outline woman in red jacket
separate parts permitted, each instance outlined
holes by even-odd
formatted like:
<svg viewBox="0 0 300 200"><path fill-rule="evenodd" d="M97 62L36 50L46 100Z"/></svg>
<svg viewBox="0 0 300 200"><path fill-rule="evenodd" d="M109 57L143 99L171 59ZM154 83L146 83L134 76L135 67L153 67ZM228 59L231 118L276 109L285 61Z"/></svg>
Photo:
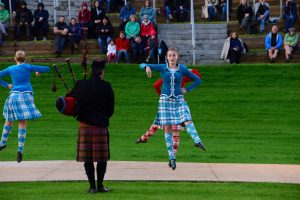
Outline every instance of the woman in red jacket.
<svg viewBox="0 0 300 200"><path fill-rule="evenodd" d="M82 10L79 11L78 18L78 22L81 26L83 28L81 29L86 28L90 29L91 27L91 12L92 11L88 10L88 6L87 2L83 2L82 5Z"/></svg>

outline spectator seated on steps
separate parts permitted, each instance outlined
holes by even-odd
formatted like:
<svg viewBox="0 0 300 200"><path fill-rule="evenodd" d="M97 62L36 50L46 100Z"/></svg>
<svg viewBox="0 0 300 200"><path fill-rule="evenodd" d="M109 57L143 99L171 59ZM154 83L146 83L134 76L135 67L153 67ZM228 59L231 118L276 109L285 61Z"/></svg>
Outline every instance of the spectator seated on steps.
<svg viewBox="0 0 300 200"><path fill-rule="evenodd" d="M287 63L293 58L292 55L293 52L297 51L298 47L299 37L298 33L296 33L296 29L294 28L290 28L289 31L290 32L286 34L284 40L284 45L286 60Z"/></svg>
<svg viewBox="0 0 300 200"><path fill-rule="evenodd" d="M136 11L132 6L130 1L127 1L127 4L121 8L120 15L119 14L120 22L120 29L121 31L125 31L125 27L127 23L128 22L131 15L136 14Z"/></svg>
<svg viewBox="0 0 300 200"><path fill-rule="evenodd" d="M229 60L230 64L239 64L240 62L241 55L246 52L246 50L243 44L243 42L238 36L237 32L232 32L229 37L225 40L223 48L221 55L221 59L228 60Z"/></svg>
<svg viewBox="0 0 300 200"><path fill-rule="evenodd" d="M264 32L265 30L265 24L268 22L270 13L270 7L266 0L258 0L260 1L255 4L255 12L256 20L260 26L260 32Z"/></svg>
<svg viewBox="0 0 300 200"><path fill-rule="evenodd" d="M4 3L0 2L0 46L1 46L3 41L2 40L3 35L8 36L7 29L8 31L9 23L9 13L5 8L5 7Z"/></svg>
<svg viewBox="0 0 300 200"><path fill-rule="evenodd" d="M33 19L34 18L33 32L34 40L41 38L44 40L47 40L47 36L49 28L48 17L49 19L49 13L48 11L44 9L44 4L42 3L38 3L37 8L38 9L34 11ZM40 34L41 32L41 36Z"/></svg>
<svg viewBox="0 0 300 200"><path fill-rule="evenodd" d="M268 53L269 59L270 59L270 63L274 63L278 55L280 49L282 45L282 37L278 32L278 28L275 24L272 28L271 32L266 36L265 41L265 46Z"/></svg>
<svg viewBox="0 0 300 200"><path fill-rule="evenodd" d="M16 13L15 19L16 23L15 28L15 40L18 41L20 40L21 29L25 28L26 32L27 39L30 40L31 40L32 35L31 34L31 24L33 20L33 16L31 11L27 8L27 5L25 1L22 1L21 3L21 7Z"/></svg>
<svg viewBox="0 0 300 200"><path fill-rule="evenodd" d="M72 18L70 22L70 24L68 28L68 40L70 43L71 48L71 52L74 53L74 50L79 48L79 46L81 38L81 28L79 24L77 23L76 18Z"/></svg>
<svg viewBox="0 0 300 200"><path fill-rule="evenodd" d="M237 10L237 18L240 25L240 28L244 30L247 34L251 34L251 29L250 22L252 21L253 13L252 7L249 5L248 0L240 0L240 3Z"/></svg>
<svg viewBox="0 0 300 200"><path fill-rule="evenodd" d="M217 7L219 3L219 1L217 0L205 0L205 4L206 5L202 6L202 18L207 19L210 21L214 20L216 18L217 12Z"/></svg>

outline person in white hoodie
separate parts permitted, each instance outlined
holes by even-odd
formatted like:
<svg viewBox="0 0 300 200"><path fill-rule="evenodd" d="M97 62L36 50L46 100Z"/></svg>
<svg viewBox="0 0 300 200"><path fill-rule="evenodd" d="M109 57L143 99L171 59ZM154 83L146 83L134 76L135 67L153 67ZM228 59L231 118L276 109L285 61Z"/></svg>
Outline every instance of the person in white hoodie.
<svg viewBox="0 0 300 200"><path fill-rule="evenodd" d="M110 43L107 48L107 58L109 63L114 63L116 60L116 46L113 40L111 40Z"/></svg>

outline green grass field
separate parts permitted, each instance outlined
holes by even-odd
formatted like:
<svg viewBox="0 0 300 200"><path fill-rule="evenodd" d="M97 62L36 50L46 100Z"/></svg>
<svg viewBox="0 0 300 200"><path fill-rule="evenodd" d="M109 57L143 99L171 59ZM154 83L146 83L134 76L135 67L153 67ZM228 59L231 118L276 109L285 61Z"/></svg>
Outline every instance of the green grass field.
<svg viewBox="0 0 300 200"><path fill-rule="evenodd" d="M295 65L273 65L262 64L258 65L235 65L198 67L203 76L203 82L201 86L185 96L192 113L193 120L208 150L204 153L193 147L193 142L186 132L182 132L177 160L181 162L240 163L267 163L300 164L300 76L300 67ZM111 82L115 92L116 100L115 113L110 122L110 133L111 155L112 160L133 160L156 161L167 161L168 158L162 130L145 144L135 144L135 139L145 132L154 119L158 103L158 97L151 85L159 78L159 74L155 73L153 79L148 79L143 71L139 69L137 65L108 65L105 74L105 79ZM25 145L24 160L74 160L75 158L78 122L72 118L59 114L54 106L56 98L66 92L57 79L58 93L51 93L52 72L38 77L32 77L32 84L34 89L36 105L43 114L42 118L28 123L28 129L27 140ZM6 149L0 152L0 161L15 160L17 149L17 125L15 124ZM9 91L3 88L0 91L0 107L2 108ZM65 64L60 65L66 80L70 83L72 82ZM82 72L79 65L74 65L77 78L81 78ZM0 69L4 68L8 64L1 64ZM3 116L0 124L4 123Z"/></svg>
<svg viewBox="0 0 300 200"><path fill-rule="evenodd" d="M99 199L114 200L118 199L127 200L139 199L152 200L169 200L178 199L197 200L201 199L210 200L230 200L234 199L239 200L298 200L300 195L300 185L282 184L256 183L242 183L238 184L234 183L218 183L196 182L167 182L163 183L159 182L108 182L105 184L113 190L109 193L88 194L84 191L87 187L87 183L81 182L36 182L32 183L1 183L0 191L1 195L5 195L5 199L19 199L26 200L37 199L41 200L66 199L70 199L74 200L79 199Z"/></svg>

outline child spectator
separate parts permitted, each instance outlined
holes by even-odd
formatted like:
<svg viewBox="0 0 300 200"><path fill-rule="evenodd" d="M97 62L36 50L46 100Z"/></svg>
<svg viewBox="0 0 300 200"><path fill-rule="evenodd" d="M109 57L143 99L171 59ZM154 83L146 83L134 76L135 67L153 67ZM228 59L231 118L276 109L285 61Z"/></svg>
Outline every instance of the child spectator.
<svg viewBox="0 0 300 200"><path fill-rule="evenodd" d="M239 22L240 26L240 28L243 28L246 33L249 34L251 33L250 27L250 23L253 15L253 11L251 6L249 4L247 0L241 0L239 6L237 10L237 18Z"/></svg>
<svg viewBox="0 0 300 200"><path fill-rule="evenodd" d="M31 41L31 24L33 20L32 12L27 8L27 5L25 1L22 1L21 4L21 9L16 12L16 18L15 16L16 23L16 27L15 32L16 30L15 36L15 40L18 41L20 40L20 36L21 28L25 28L26 30L26 35L29 41L30 39Z"/></svg>
<svg viewBox="0 0 300 200"><path fill-rule="evenodd" d="M239 38L237 33L236 32L232 32L229 37L225 40L223 48L221 55L221 59L227 60L228 58L230 62L230 64L235 64L233 63L239 64L240 62L241 54L244 53L245 53L245 48L244 48L242 40Z"/></svg>
<svg viewBox="0 0 300 200"><path fill-rule="evenodd" d="M47 35L49 27L48 20L49 16L49 12L48 11L44 9L44 4L42 3L38 3L37 8L38 9L34 11L33 19L34 17L34 23L33 30L34 40L37 40L39 36L39 32L40 30L43 38L43 40L47 40Z"/></svg>
<svg viewBox="0 0 300 200"><path fill-rule="evenodd" d="M284 32L288 32L289 29L293 27L295 27L295 25L297 18L297 8L295 0L286 0L285 4L284 5L284 15L283 17L285 21L285 27Z"/></svg>
<svg viewBox="0 0 300 200"><path fill-rule="evenodd" d="M119 38L117 38L116 43L117 57L116 62L119 63L122 56L123 54L125 57L126 62L127 64L129 60L128 55L128 51L130 47L129 40L125 37L125 33L122 31L120 31Z"/></svg>
<svg viewBox="0 0 300 200"><path fill-rule="evenodd" d="M150 21L154 24L156 24L156 12L154 8L152 7L151 6L150 0L145 0L144 5L141 9L139 14L140 16L140 21L142 21L144 15L147 15Z"/></svg>
<svg viewBox="0 0 300 200"><path fill-rule="evenodd" d="M136 14L136 11L132 6L130 1L127 1L127 4L121 8L120 14L119 18L120 16L120 21L121 21L120 25L120 29L121 31L125 31L125 27L127 23L128 22L131 15Z"/></svg>
<svg viewBox="0 0 300 200"><path fill-rule="evenodd" d="M260 24L260 32L264 32L265 28L265 24L269 19L269 4L264 1L266 0L258 0L260 1L255 4L255 14L257 22Z"/></svg>
<svg viewBox="0 0 300 200"><path fill-rule="evenodd" d="M76 18L72 18L69 26L68 33L68 38L70 42L71 46L71 52L73 53L75 49L76 49L80 48L78 46L80 42L81 38L81 29L80 25L76 22Z"/></svg>
<svg viewBox="0 0 300 200"><path fill-rule="evenodd" d="M286 60L287 64L292 58L292 53L296 51L298 47L299 36L296 32L295 28L290 28L289 31L290 32L286 34L284 40L284 45Z"/></svg>
<svg viewBox="0 0 300 200"><path fill-rule="evenodd" d="M113 28L111 23L110 22L109 18L106 15L103 19L102 23L97 26L96 31L98 39L98 44L100 51L100 53L106 54L107 48L107 46L110 42L113 32Z"/></svg>
<svg viewBox="0 0 300 200"><path fill-rule="evenodd" d="M2 35L4 34L6 36L8 35L6 30L7 30L9 26L8 22L9 18L9 13L5 8L5 7L4 3L0 2L0 47L2 44Z"/></svg>
<svg viewBox="0 0 300 200"><path fill-rule="evenodd" d="M282 45L282 37L278 32L278 28L275 24L272 28L271 32L266 36L265 41L265 46L268 53L270 59L270 63L274 63L276 58L279 52L279 50Z"/></svg>
<svg viewBox="0 0 300 200"><path fill-rule="evenodd" d="M113 40L111 40L110 43L107 48L107 54L108 62L110 63L114 63L116 60L116 46Z"/></svg>

